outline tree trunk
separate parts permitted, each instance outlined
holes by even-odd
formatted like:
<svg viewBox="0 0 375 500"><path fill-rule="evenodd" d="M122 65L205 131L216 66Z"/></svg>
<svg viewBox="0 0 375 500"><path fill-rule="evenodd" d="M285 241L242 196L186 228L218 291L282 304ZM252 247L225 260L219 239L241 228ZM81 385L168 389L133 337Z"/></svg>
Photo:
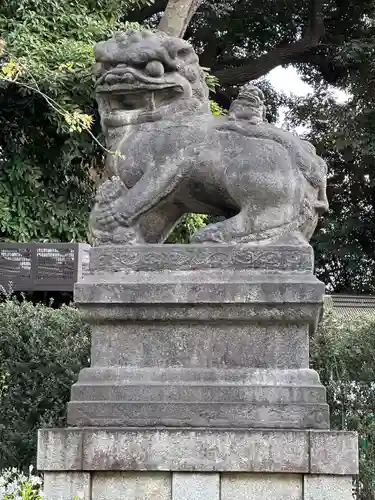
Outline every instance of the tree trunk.
<svg viewBox="0 0 375 500"><path fill-rule="evenodd" d="M165 11L158 28L159 30L164 32L171 36L179 37L183 37L188 26L194 14L199 7L203 0L169 0Z"/></svg>

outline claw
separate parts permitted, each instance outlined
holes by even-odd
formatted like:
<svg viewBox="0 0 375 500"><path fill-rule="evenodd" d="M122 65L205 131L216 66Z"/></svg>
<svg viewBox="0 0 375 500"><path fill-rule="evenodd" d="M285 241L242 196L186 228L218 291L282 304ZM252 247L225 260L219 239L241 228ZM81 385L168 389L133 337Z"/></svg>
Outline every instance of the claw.
<svg viewBox="0 0 375 500"><path fill-rule="evenodd" d="M114 217L118 223L123 224L127 222L127 217L120 213L116 213L115 212Z"/></svg>

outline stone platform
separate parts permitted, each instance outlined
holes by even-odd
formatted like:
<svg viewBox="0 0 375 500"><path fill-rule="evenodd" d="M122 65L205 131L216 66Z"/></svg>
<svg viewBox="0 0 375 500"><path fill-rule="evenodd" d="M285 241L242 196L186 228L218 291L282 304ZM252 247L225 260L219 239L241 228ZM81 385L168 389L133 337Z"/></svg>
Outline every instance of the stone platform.
<svg viewBox="0 0 375 500"><path fill-rule="evenodd" d="M85 500L270 500L351 500L351 477L358 472L357 436L352 433L330 432L326 393L317 373L309 368L309 337L313 334L322 310L324 286L313 274L313 254L310 245L153 245L99 247L91 249L90 272L75 288L75 301L92 328L91 366L81 371L77 383L73 386L68 411L68 429L39 431L38 468L44 472L47 498L51 500L70 500L81 491Z"/></svg>
<svg viewBox="0 0 375 500"><path fill-rule="evenodd" d="M357 435L351 432L244 430L220 429L172 429L83 428L77 429L42 430L39 434L38 468L45 472L46 495L49 500L71 500L78 492L84 492L84 500L250 500L269 500L271 493L275 500L351 500L351 476L357 473L358 467Z"/></svg>
<svg viewBox="0 0 375 500"><path fill-rule="evenodd" d="M92 344L91 367L82 371L73 389L68 411L68 423L74 426L190 426L264 428L329 428L329 412L323 388L315 371L309 369L308 337L318 318L325 287L312 275L313 257L311 247L242 245L146 245L134 247L98 247L91 250L90 265L92 274L76 285L75 300L92 326Z"/></svg>

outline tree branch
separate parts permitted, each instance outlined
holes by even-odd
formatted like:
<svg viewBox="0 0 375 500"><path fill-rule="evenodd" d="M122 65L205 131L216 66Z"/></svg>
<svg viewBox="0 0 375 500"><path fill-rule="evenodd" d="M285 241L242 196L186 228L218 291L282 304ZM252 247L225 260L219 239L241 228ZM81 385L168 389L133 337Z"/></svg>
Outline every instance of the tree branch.
<svg viewBox="0 0 375 500"><path fill-rule="evenodd" d="M309 26L301 39L286 45L280 45L267 53L239 67L231 67L214 71L214 75L219 79L220 83L224 85L243 84L261 77L280 65L287 64L295 61L297 57L305 53L318 46L325 33L324 19L322 14L323 0L312 0Z"/></svg>
<svg viewBox="0 0 375 500"><path fill-rule="evenodd" d="M145 21L149 19L153 16L161 12L166 8L167 0L156 0L151 4L145 6L141 8L137 8L127 13L126 17L126 21L143 23Z"/></svg>
<svg viewBox="0 0 375 500"><path fill-rule="evenodd" d="M201 4L203 0L169 0L162 19L159 25L158 29L172 36L183 37L188 26L194 14Z"/></svg>
<svg viewBox="0 0 375 500"><path fill-rule="evenodd" d="M347 75L348 69L348 65L342 64L329 54L321 53L316 53L314 51L310 52L306 52L300 55L290 62L293 63L307 64L316 68L321 74L326 82L330 84L336 84L339 80Z"/></svg>

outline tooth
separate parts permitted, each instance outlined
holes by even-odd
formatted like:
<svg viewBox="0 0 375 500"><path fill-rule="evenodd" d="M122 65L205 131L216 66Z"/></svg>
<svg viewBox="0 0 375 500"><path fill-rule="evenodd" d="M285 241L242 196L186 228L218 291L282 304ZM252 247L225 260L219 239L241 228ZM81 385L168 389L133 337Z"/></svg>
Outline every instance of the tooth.
<svg viewBox="0 0 375 500"><path fill-rule="evenodd" d="M155 97L154 92L152 92L146 97L148 105L148 109L152 111L155 111L156 107L155 101Z"/></svg>
<svg viewBox="0 0 375 500"><path fill-rule="evenodd" d="M111 85L111 84L115 84L119 82L119 77L115 76L117 75L110 74L109 76L108 74L105 80L106 82L107 83Z"/></svg>
<svg viewBox="0 0 375 500"><path fill-rule="evenodd" d="M133 75L130 73L125 73L121 78L121 80L127 83L134 83L135 79Z"/></svg>

